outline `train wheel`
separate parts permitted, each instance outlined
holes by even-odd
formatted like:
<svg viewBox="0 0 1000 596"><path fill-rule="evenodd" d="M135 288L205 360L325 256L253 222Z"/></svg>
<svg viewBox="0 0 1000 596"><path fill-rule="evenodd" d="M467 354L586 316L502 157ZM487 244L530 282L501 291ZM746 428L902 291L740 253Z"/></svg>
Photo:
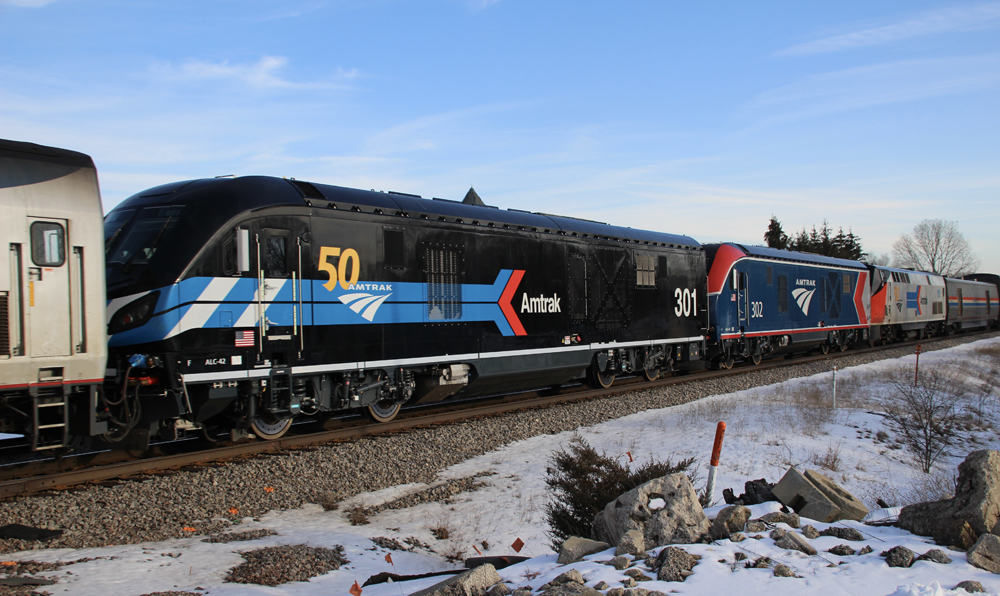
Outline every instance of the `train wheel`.
<svg viewBox="0 0 1000 596"><path fill-rule="evenodd" d="M755 366L760 364L762 359L762 355L759 351L755 351L751 356L752 362Z"/></svg>
<svg viewBox="0 0 1000 596"><path fill-rule="evenodd" d="M593 364L590 370L590 375L592 383L596 388L602 388L606 389L612 386L615 380L616 376L614 373L604 373L600 371Z"/></svg>
<svg viewBox="0 0 1000 596"><path fill-rule="evenodd" d="M274 440L284 436L291 427L292 419L279 420L272 423L265 420L262 418L258 417L253 420L251 427L254 434L261 439L270 440Z"/></svg>
<svg viewBox="0 0 1000 596"><path fill-rule="evenodd" d="M848 344L847 346L846 341L841 341L838 345L837 347L840 352L845 352L848 348Z"/></svg>
<svg viewBox="0 0 1000 596"><path fill-rule="evenodd" d="M825 355L829 353L830 347L828 343L822 343L819 348L821 353Z"/></svg>
<svg viewBox="0 0 1000 596"><path fill-rule="evenodd" d="M724 370L732 369L735 363L734 358L730 356L726 356L718 362L720 369L726 369Z"/></svg>
<svg viewBox="0 0 1000 596"><path fill-rule="evenodd" d="M643 370L643 374L644 378L648 381L653 381L660 377L660 369L658 368L646 369Z"/></svg>
<svg viewBox="0 0 1000 596"><path fill-rule="evenodd" d="M390 400L383 400L373 404L367 408L368 414L374 421L382 423L392 421L397 415L401 408L401 404Z"/></svg>

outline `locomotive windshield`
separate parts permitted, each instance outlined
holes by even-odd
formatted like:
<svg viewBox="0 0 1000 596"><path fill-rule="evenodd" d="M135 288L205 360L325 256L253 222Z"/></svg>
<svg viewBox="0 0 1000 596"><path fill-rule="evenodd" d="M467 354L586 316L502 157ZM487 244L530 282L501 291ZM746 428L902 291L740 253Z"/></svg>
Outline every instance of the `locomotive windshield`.
<svg viewBox="0 0 1000 596"><path fill-rule="evenodd" d="M146 264L155 253L158 247L168 240L179 222L184 206L179 205L143 207L129 225L128 220L133 210L110 213L105 223L106 249L108 253L107 263L120 263L124 268L135 265Z"/></svg>

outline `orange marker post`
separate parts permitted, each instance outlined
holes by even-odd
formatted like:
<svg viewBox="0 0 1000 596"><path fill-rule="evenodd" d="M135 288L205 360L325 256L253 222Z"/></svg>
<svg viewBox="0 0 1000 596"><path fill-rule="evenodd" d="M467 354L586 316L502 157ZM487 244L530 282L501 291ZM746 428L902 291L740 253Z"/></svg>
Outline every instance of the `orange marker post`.
<svg viewBox="0 0 1000 596"><path fill-rule="evenodd" d="M709 474L706 489L706 495L708 503L714 502L714 492L718 468L720 460L722 443L726 427L726 422L720 421L717 426L716 434L711 457Z"/></svg>

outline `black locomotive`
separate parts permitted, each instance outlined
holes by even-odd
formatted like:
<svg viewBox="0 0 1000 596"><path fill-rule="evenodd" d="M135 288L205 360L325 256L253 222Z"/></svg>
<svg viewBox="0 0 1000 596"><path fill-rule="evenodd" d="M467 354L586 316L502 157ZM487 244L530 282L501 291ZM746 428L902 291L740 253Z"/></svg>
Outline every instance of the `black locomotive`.
<svg viewBox="0 0 1000 596"><path fill-rule="evenodd" d="M488 207L471 191L463 202L345 188L270 177L242 177L178 182L144 191L124 201L106 216L109 355L107 387L114 419L126 422L116 432L140 448L153 434L167 439L197 427L238 437L250 432L267 439L282 436L294 418L363 407L376 421L393 419L402 404L558 385L587 374L594 384L609 386L617 374L642 371L649 379L665 372L702 368L707 321L705 253L690 237L636 230L578 219Z"/></svg>

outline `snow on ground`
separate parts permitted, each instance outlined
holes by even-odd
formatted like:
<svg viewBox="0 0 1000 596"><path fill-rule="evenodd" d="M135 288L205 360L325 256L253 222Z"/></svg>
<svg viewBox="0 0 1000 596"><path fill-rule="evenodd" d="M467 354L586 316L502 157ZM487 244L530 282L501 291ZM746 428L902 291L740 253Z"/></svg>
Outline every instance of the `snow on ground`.
<svg viewBox="0 0 1000 596"><path fill-rule="evenodd" d="M345 513L355 506L371 507L428 487L411 484L359 495L330 512L315 504L245 520L234 531L268 528L279 534L250 542L205 543L198 537L118 547L32 551L4 556L8 560L67 561L94 558L41 575L59 579L59 584L43 587L52 594L127 595L182 589L216 595L257 594L280 595L347 594L350 586L384 570L410 576L457 567L445 557L515 554L511 545L519 538L531 560L499 571L511 587L529 586L535 589L567 569L557 567L546 533L545 506L549 496L543 479L551 453L566 446L574 434L563 433L526 440L449 468L440 475L441 482L486 473L484 487L438 502L379 512L365 525L351 526ZM692 404L645 412L580 430L577 434L598 449L638 465L650 459L698 457L703 489L717 421L728 423L713 508L706 509L710 518L722 507L721 490L729 486L738 496L747 480L763 478L776 483L790 465L822 471L874 509L876 497L895 505L942 497L940 488L951 489L956 466L970 450L998 448L996 400L986 402L985 425L972 427L930 476L921 473L906 450L898 447L871 400L892 391L891 378L912 378L914 356L837 371L837 409L833 408L833 372L771 386L708 398ZM930 539L914 536L896 528L839 522L863 531L867 541L850 543L855 550L870 544L874 554L842 558L824 551L844 541L828 536L811 541L820 553L814 557L776 548L770 538L683 546L703 558L684 583L644 582L641 588L686 594L769 594L775 590L796 594L860 594L930 596L966 593L949 589L964 580L980 581L989 593L1000 594L1000 577L968 565L964 553L948 551L954 562L946 566L923 560L906 569L888 567L878 553L900 544L919 554L936 547ZM305 544L316 547L343 545L349 565L309 581L270 587L223 582L228 571L243 561L238 552L283 544ZM922 375L935 368L969 379L982 370L996 377L997 356L988 359L985 350L1000 352L1000 337L920 355ZM604 579L613 588L625 577L613 568L593 562L612 557L613 549L575 564L590 585ZM792 567L800 578L777 578L767 569L748 569L734 561L738 551L751 559L763 555ZM364 596L402 596L438 582L442 577L364 587ZM380 537L423 544L409 552L380 548L370 540ZM755 517L779 507L772 503L753 507ZM393 567L384 559L391 551ZM820 531L828 525L813 523Z"/></svg>

